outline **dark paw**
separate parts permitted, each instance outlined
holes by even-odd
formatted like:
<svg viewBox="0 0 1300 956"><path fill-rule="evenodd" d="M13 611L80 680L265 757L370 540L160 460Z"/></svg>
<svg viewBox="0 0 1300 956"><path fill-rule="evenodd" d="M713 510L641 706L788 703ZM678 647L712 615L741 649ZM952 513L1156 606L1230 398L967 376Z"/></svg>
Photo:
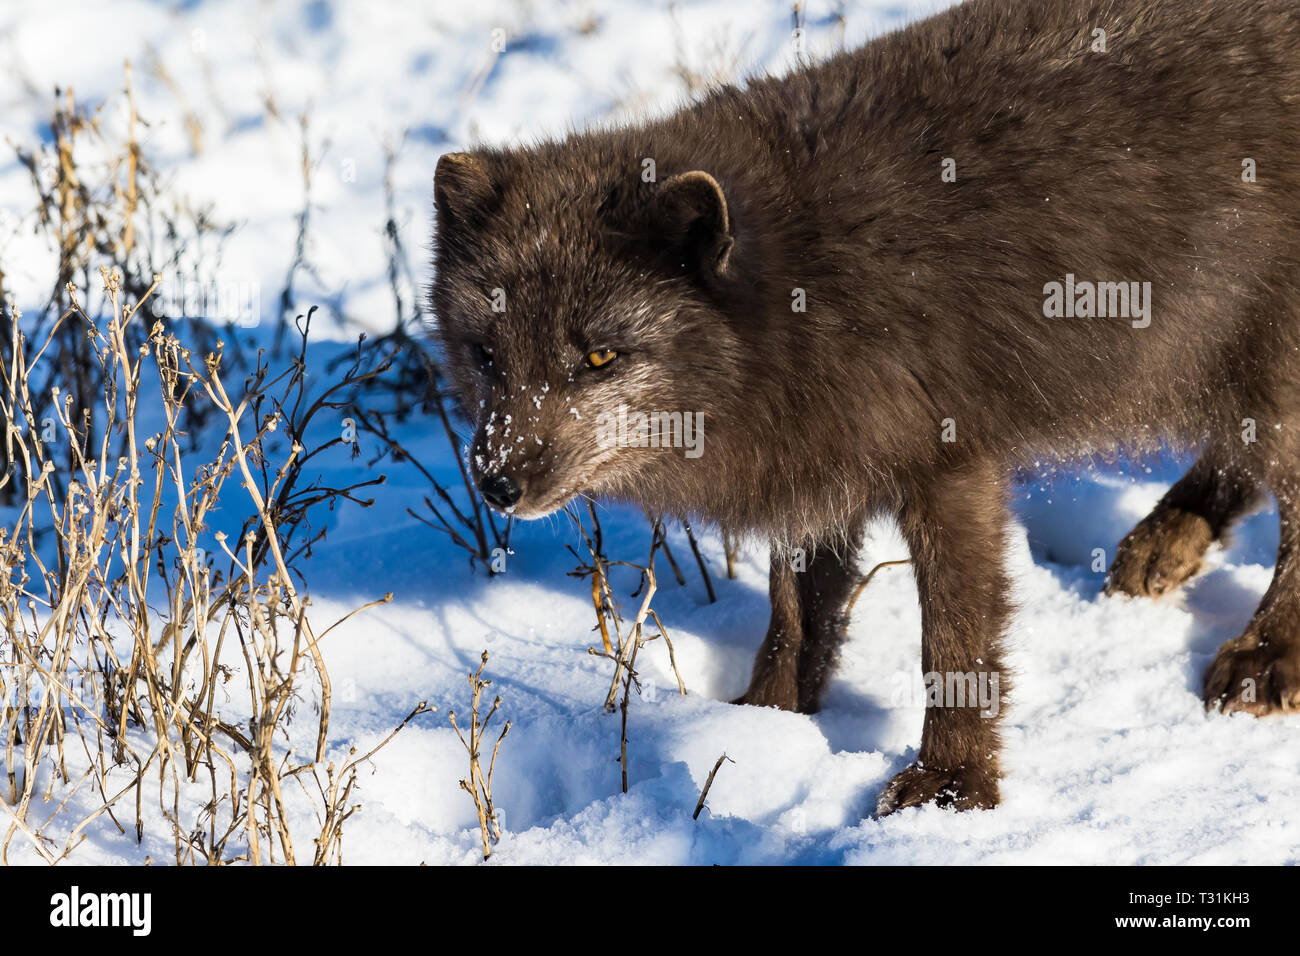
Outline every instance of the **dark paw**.
<svg viewBox="0 0 1300 956"><path fill-rule="evenodd" d="M732 704L762 707L773 707L788 711L797 711L799 702L797 689L793 682L766 682L762 683L754 682L743 695L732 700Z"/></svg>
<svg viewBox="0 0 1300 956"><path fill-rule="evenodd" d="M1300 711L1300 645L1290 641L1261 638L1252 631L1222 645L1206 672L1203 685L1203 697L1207 710L1218 705L1223 713L1245 712L1256 716Z"/></svg>
<svg viewBox="0 0 1300 956"><path fill-rule="evenodd" d="M1175 508L1168 508L1155 511L1137 525L1121 542L1107 576L1105 594L1125 594L1136 597L1159 597L1177 588L1200 571L1205 554L1214 540L1213 530L1206 518Z"/></svg>
<svg viewBox="0 0 1300 956"><path fill-rule="evenodd" d="M914 763L895 776L885 788L878 799L876 813L879 818L901 809L931 803L941 807L950 807L959 811L975 809L991 809L999 803L999 795L996 774L982 768L961 767L955 770L925 767Z"/></svg>

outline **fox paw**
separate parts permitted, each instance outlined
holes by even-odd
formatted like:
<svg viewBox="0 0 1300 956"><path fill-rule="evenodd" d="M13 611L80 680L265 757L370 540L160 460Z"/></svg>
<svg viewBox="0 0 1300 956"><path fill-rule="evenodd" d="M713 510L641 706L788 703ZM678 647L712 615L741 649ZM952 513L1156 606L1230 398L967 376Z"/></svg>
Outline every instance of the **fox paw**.
<svg viewBox="0 0 1300 956"><path fill-rule="evenodd" d="M1245 712L1256 716L1300 711L1300 646L1293 642L1264 639L1250 632L1221 646L1206 672L1203 685L1203 697L1207 710L1218 705L1223 713Z"/></svg>
<svg viewBox="0 0 1300 956"><path fill-rule="evenodd" d="M1119 543L1116 555L1107 575L1104 593L1111 595L1119 593L1137 597L1159 597L1177 588L1200 571L1206 553L1214 539L1213 529L1204 517L1176 508L1158 509L1142 521Z"/></svg>
<svg viewBox="0 0 1300 956"><path fill-rule="evenodd" d="M901 809L929 803L958 810L991 809L999 803L997 775L984 768L962 767L955 770L925 767L914 763L896 775L885 788L878 799L876 813L879 818Z"/></svg>
<svg viewBox="0 0 1300 956"><path fill-rule="evenodd" d="M778 678L755 679L744 694L730 701L732 704L762 707L772 707L793 712L798 710L798 692L797 685L793 679L782 680Z"/></svg>

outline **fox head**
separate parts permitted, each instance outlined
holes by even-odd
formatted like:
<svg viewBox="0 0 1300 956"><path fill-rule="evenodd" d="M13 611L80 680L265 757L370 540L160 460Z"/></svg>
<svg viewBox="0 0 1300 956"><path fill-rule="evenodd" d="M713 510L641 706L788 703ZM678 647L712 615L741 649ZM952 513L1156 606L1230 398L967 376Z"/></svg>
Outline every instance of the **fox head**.
<svg viewBox="0 0 1300 956"><path fill-rule="evenodd" d="M698 477L705 418L722 410L736 387L742 347L725 312L735 284L733 219L721 185L707 172L688 170L647 182L637 155L579 157L556 146L453 154L442 156L435 174L436 238L432 304L447 370L463 413L475 429L468 456L473 480L491 506L527 519L549 515L575 497L602 494L670 507Z"/></svg>

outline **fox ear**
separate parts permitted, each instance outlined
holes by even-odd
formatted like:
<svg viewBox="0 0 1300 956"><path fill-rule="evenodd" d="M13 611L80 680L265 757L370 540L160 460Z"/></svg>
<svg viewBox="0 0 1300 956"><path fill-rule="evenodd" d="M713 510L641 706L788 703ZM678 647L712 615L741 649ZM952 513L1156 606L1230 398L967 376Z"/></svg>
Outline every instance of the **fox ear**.
<svg viewBox="0 0 1300 956"><path fill-rule="evenodd" d="M657 227L669 247L684 254L689 266L704 274L721 275L726 273L733 242L726 199L720 184L708 173L697 170L673 176L663 182L656 197Z"/></svg>
<svg viewBox="0 0 1300 956"><path fill-rule="evenodd" d="M470 153L445 153L437 163L434 186L435 201L440 218L471 222L482 218L489 212L497 200L498 192L482 159Z"/></svg>

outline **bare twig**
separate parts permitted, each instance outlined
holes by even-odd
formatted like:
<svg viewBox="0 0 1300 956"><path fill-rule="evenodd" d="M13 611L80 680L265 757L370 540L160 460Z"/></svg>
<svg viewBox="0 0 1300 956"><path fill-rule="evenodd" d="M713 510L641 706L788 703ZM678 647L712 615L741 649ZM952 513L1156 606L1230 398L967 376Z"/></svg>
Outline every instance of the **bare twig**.
<svg viewBox="0 0 1300 956"><path fill-rule="evenodd" d="M883 568L893 566L906 565L911 563L910 559L897 559L878 563L873 567L858 585L848 603L844 613L846 618L850 615L860 595L869 584L877 572Z"/></svg>
<svg viewBox="0 0 1300 956"><path fill-rule="evenodd" d="M693 814L693 820L698 818L705 806L707 796L713 784L716 774L724 762L735 762L724 752L715 763L706 780Z"/></svg>

